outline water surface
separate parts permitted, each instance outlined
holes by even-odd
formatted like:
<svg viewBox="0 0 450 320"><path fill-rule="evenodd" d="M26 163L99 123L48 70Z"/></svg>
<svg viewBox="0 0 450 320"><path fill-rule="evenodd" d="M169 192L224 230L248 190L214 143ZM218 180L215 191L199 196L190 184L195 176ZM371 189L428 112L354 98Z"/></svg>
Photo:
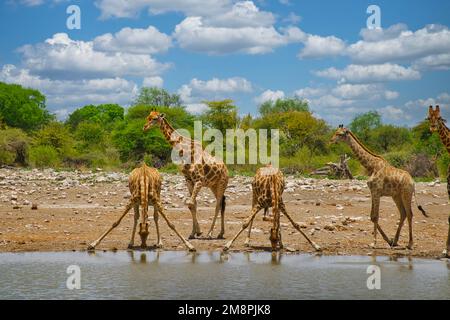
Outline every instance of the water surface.
<svg viewBox="0 0 450 320"><path fill-rule="evenodd" d="M161 251L134 252L121 251L117 252L98 252L94 254L83 252L68 252L4 253L0 254L0 299L412 299L450 299L450 262L437 260L359 256L322 256L261 253L231 253L224 256L219 252L206 252L194 253ZM81 290L68 290L66 284L68 275L67 268L71 265L79 265L81 272ZM379 266L381 274L381 290L368 290L367 285L368 276L367 268L371 265Z"/></svg>

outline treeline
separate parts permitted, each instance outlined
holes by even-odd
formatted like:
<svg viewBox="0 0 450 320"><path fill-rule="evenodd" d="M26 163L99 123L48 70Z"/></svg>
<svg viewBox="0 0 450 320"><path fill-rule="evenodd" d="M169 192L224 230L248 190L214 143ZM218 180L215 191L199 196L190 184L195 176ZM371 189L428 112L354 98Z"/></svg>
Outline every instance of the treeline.
<svg viewBox="0 0 450 320"><path fill-rule="evenodd" d="M170 160L171 148L157 128L144 133L142 129L147 115L153 109L163 112L175 128L182 128L193 132L194 120L202 120L204 128L216 128L224 133L228 128L280 129L280 165L285 172L307 174L329 162L335 162L342 153L352 153L346 145L327 145L335 129L324 121L315 117L309 109L307 102L296 97L264 102L259 108L258 116L247 115L240 117L237 108L231 100L215 101L204 101L208 108L199 115L190 114L183 105L179 96L158 88L142 88L132 105L128 109L116 104L87 105L72 112L64 122L58 121L46 108L45 96L36 90L0 82L0 165L11 165L29 167L130 169L144 160L150 165L166 170L177 170ZM437 135L431 135L426 120L413 128L401 127L383 124L377 111L356 116L348 126L369 148L387 158L392 164L410 171L414 176L427 177L446 174L449 158ZM252 174L255 169L254 165L230 165L231 171ZM353 159L349 163L354 174L365 174L357 161Z"/></svg>

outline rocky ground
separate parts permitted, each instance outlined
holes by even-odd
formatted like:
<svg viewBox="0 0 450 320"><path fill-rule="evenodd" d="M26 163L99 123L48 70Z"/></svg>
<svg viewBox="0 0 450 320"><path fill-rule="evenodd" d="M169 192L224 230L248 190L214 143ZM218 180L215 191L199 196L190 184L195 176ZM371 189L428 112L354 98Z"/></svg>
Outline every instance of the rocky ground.
<svg viewBox="0 0 450 320"><path fill-rule="evenodd" d="M77 171L29 170L2 168L0 172L0 252L39 251L83 250L118 218L129 198L127 183L128 176L122 173L97 171L81 172ZM416 183L417 197L431 217L426 218L414 207L414 248L410 251L405 248L408 237L406 222L400 238L400 247L392 249L379 237L377 248L371 248L373 226L369 219L370 205L370 195L365 181L345 181L308 179L286 176L287 185L283 196L288 211L310 237L323 248L323 254L350 254L407 255L434 258L439 256L444 248L447 232L448 203L446 185L437 181L429 183ZM182 175L163 174L162 200L168 216L184 236L189 236L192 226L191 215L184 201L188 194ZM227 190L226 229L225 237L230 240L251 212L251 177L236 176L231 179ZM269 234L270 223L262 220L262 211L253 224L251 247L244 247L245 233L238 238L231 250L238 251L270 250ZM99 246L100 250L126 249L131 234L132 216L131 211L120 224ZM298 232L294 230L286 218L282 217L283 242L288 252L313 252L312 248ZM211 223L215 206L212 192L203 188L198 197L198 215L201 228L205 236ZM381 198L380 224L391 238L395 232L399 216L394 202L389 198ZM161 218L160 225L165 250L186 250ZM197 250L220 250L227 240L196 239L191 241ZM151 228L148 244L155 244L156 234L153 221L150 218ZM217 223L214 235L219 233Z"/></svg>

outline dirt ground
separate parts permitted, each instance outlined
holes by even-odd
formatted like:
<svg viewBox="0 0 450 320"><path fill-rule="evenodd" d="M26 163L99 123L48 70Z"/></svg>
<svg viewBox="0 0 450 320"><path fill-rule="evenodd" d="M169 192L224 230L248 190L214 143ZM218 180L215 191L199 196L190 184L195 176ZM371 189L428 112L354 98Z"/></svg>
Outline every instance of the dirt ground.
<svg viewBox="0 0 450 320"><path fill-rule="evenodd" d="M3 168L0 172L0 252L84 250L119 217L129 198L126 173L109 173L99 170L92 172L58 172L51 170L23 170ZM449 209L446 184L437 182L415 184L418 201L424 206L430 217L426 218L414 207L413 231L414 235L414 250L407 250L408 228L406 222L400 237L400 247L392 249L379 236L376 249L371 247L373 226L369 219L371 201L365 181L344 181L295 178L288 176L286 189L283 196L288 211L313 241L320 245L325 255L406 255L431 258L439 258L445 246L448 227L447 221ZM221 250L226 242L236 233L251 211L251 177L232 177L226 193L227 197L225 240L194 239L190 242L199 250ZM184 202L188 194L181 175L163 174L164 181L162 195L162 200L168 216L183 236L188 237L192 228L191 214ZM246 231L237 239L230 251L247 251L270 250L269 232L271 223L263 220L262 210L253 223L251 247L244 247ZM133 216L131 211L116 229L98 246L97 250L117 250L126 249L130 239ZM283 215L281 219L283 242L288 252L314 253L314 251L306 241L292 226ZM198 218L204 236L207 232L212 221L215 205L210 190L202 189L198 199ZM392 199L384 197L381 203L380 224L389 237L393 237L397 226L399 214ZM183 245L161 217L160 226L163 242L163 250L186 250ZM147 243L152 246L156 241L156 233L153 220L150 213L150 234ZM219 233L220 223L218 219L214 233L214 237ZM37 205L37 210L31 209L33 203ZM141 240L136 236L136 245Z"/></svg>

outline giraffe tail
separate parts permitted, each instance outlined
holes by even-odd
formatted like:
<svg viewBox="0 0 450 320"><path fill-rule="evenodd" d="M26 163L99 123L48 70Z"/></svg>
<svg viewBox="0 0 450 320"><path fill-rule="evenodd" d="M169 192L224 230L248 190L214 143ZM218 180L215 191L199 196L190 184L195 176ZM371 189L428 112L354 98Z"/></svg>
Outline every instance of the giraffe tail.
<svg viewBox="0 0 450 320"><path fill-rule="evenodd" d="M417 200L416 193L414 189L414 197L418 210L421 211L421 212L425 217L429 217L426 212L423 208L419 203Z"/></svg>

